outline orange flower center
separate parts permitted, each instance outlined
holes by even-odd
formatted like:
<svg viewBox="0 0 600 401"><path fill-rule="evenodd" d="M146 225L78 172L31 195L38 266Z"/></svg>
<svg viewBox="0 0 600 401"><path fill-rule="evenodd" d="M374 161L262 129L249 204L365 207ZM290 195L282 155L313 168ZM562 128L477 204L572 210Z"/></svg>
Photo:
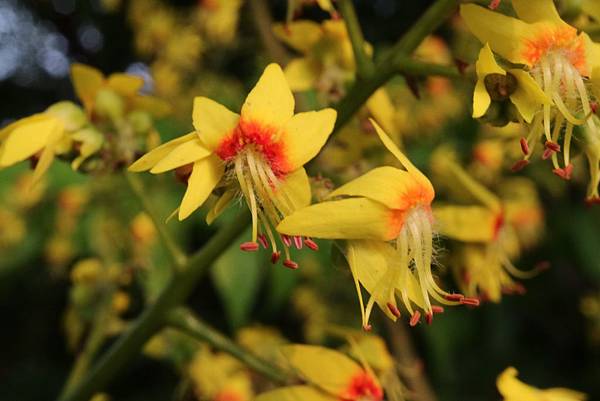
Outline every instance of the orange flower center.
<svg viewBox="0 0 600 401"><path fill-rule="evenodd" d="M383 392L380 386L375 381L372 376L365 371L362 370L354 375L351 379L345 392L339 397L340 401L381 401L383 398Z"/></svg>
<svg viewBox="0 0 600 401"><path fill-rule="evenodd" d="M524 49L524 58L533 66L537 65L542 58L550 53L558 53L567 59L569 63L579 71L581 75L588 76L585 53L585 44L582 36L578 36L576 29L569 26L565 26L557 29L549 29L534 39L527 42Z"/></svg>

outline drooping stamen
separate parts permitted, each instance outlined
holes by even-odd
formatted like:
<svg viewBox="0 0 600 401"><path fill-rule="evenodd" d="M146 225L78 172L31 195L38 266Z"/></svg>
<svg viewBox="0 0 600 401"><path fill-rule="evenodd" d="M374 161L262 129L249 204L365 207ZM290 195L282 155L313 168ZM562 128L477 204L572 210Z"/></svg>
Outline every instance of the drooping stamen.
<svg viewBox="0 0 600 401"><path fill-rule="evenodd" d="M435 314L439 314L444 312L444 308L440 306L435 305L433 306L432 307L432 312Z"/></svg>
<svg viewBox="0 0 600 401"><path fill-rule="evenodd" d="M240 243L240 248L242 251L249 252L254 252L258 250L259 248L259 244L255 242L245 242L241 244Z"/></svg>
<svg viewBox="0 0 600 401"><path fill-rule="evenodd" d="M401 315L400 311L395 304L394 306L393 304L388 302L387 305L388 308L390 312L393 315L397 318L399 318Z"/></svg>
<svg viewBox="0 0 600 401"><path fill-rule="evenodd" d="M420 320L421 316L420 312L419 311L415 311L412 315L410 321L409 320L409 325L412 327L416 326Z"/></svg>
<svg viewBox="0 0 600 401"><path fill-rule="evenodd" d="M302 237L298 236L294 236L293 239L294 246L299 250L302 249L303 245Z"/></svg>
<svg viewBox="0 0 600 401"><path fill-rule="evenodd" d="M262 233L258 235L258 240L265 250L266 249L268 248L268 244L266 236Z"/></svg>
<svg viewBox="0 0 600 401"><path fill-rule="evenodd" d="M271 262L272 264L276 264L280 258L281 254L281 252L279 251L274 251L271 256Z"/></svg>
<svg viewBox="0 0 600 401"><path fill-rule="evenodd" d="M285 259L283 263L284 266L293 270L298 269L299 266L298 263L295 262L290 259Z"/></svg>
<svg viewBox="0 0 600 401"><path fill-rule="evenodd" d="M287 235L283 234L280 235L282 236L280 236L284 245L289 248L291 246L292 242L291 238Z"/></svg>
<svg viewBox="0 0 600 401"><path fill-rule="evenodd" d="M525 167L530 163L529 160L523 159L518 161L511 167L511 171L513 172L517 172L521 170Z"/></svg>
<svg viewBox="0 0 600 401"><path fill-rule="evenodd" d="M520 141L521 150L526 157L530 152L528 142L525 138L521 138Z"/></svg>
<svg viewBox="0 0 600 401"><path fill-rule="evenodd" d="M314 251L318 251L319 249L319 247L317 243L311 239L309 238L305 238L304 240L304 244L310 249Z"/></svg>
<svg viewBox="0 0 600 401"><path fill-rule="evenodd" d="M429 312L425 314L425 320L428 325L431 325L433 320L433 313L431 312Z"/></svg>
<svg viewBox="0 0 600 401"><path fill-rule="evenodd" d="M469 297L463 297L459 302L464 305L473 306L480 306L480 300L479 298Z"/></svg>

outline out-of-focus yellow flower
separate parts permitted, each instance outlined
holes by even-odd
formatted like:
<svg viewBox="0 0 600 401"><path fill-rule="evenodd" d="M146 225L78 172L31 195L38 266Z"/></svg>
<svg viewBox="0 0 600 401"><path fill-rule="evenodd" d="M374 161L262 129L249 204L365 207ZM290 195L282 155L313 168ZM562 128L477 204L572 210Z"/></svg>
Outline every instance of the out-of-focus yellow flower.
<svg viewBox="0 0 600 401"><path fill-rule="evenodd" d="M513 367L509 367L498 376L497 383L498 389L505 401L582 401L588 399L584 393L564 388L553 388L542 390L524 383L517 378L518 371Z"/></svg>
<svg viewBox="0 0 600 401"><path fill-rule="evenodd" d="M286 77L293 91L304 91L315 88L321 92L330 94L335 97L344 92L344 85L353 79L356 67L351 43L344 22L340 20L326 20L320 24L306 19L285 24L277 24L273 25L273 31L277 37L289 46L301 53L303 57L292 59L285 68ZM366 44L366 50L371 53L371 46Z"/></svg>
<svg viewBox="0 0 600 401"><path fill-rule="evenodd" d="M205 97L195 98L193 118L196 131L159 146L135 162L129 169L135 172L148 170L155 174L175 169L187 178L188 186L178 212L179 219L183 220L203 204L214 189L219 186L223 191L221 196L207 216L207 223L211 223L234 199L241 192L252 214L252 241L241 245L242 250L255 251L259 249L259 241L266 246L269 242L273 248L273 259L277 260L280 254L273 229L286 215L310 203L310 186L303 165L317 154L331 133L336 117L336 112L332 109L294 114L294 99L280 67L276 63L268 65L255 87L248 96L239 115L230 111L223 106ZM296 268L297 264L290 259L288 248L292 240L282 238L286 255L284 263L287 267Z"/></svg>
<svg viewBox="0 0 600 401"><path fill-rule="evenodd" d="M73 267L70 274L71 280L74 284L92 285L98 281L101 277L103 269L103 266L101 261L95 258L88 258L80 261Z"/></svg>
<svg viewBox="0 0 600 401"><path fill-rule="evenodd" d="M197 353L189 367L188 371L194 385L194 389L198 399L214 401L249 401L253 399L253 394L252 385L249 374L242 364L228 354L220 353L213 353L209 350L205 348L201 348Z"/></svg>
<svg viewBox="0 0 600 401"><path fill-rule="evenodd" d="M197 16L197 23L203 34L208 40L218 45L225 45L232 42L237 32L237 26L239 18L239 12L242 5L242 0L200 0Z"/></svg>
<svg viewBox="0 0 600 401"><path fill-rule="evenodd" d="M282 352L291 366L307 384L285 387L259 395L255 401L279 401L283 400L298 401L330 401L337 400L360 401L381 401L383 397L383 390L378 380L369 367L360 365L342 353L318 346L298 345L290 345L282 348Z"/></svg>
<svg viewBox="0 0 600 401"><path fill-rule="evenodd" d="M130 225L131 234L136 241L141 243L145 245L151 244L155 240L156 236L156 229L151 219L148 214L143 212L136 215L132 221Z"/></svg>
<svg viewBox="0 0 600 401"><path fill-rule="evenodd" d="M237 333L237 342L242 346L250 350L255 354L267 360L274 361L278 361L281 359L277 349L288 342L280 333L277 329L269 327L259 326L241 328Z"/></svg>
<svg viewBox="0 0 600 401"><path fill-rule="evenodd" d="M490 49L515 65L524 65L523 71L511 70L511 74L517 79L522 90L515 91L511 99L517 106L530 131L527 138L523 138L522 144L525 156L514 169L523 168L528 162L536 143L541 139L545 139L544 159L552 158L554 173L564 179L569 179L571 174L570 150L574 126L583 126L596 136L600 135L600 127L591 116L595 107L593 102L594 96L586 82L591 80L593 86L600 76L600 45L593 43L587 34L581 33L561 19L552 0L513 0L512 4L519 18L509 17L472 4L461 5L461 15L469 28L482 43L489 44ZM487 97L484 85L479 83L475 95L477 115L486 109ZM480 59L482 70L500 73L488 50L484 47L484 53ZM564 167L560 167L557 153L562 150ZM519 92L530 95L517 102L515 97ZM562 136L562 149L558 142ZM546 99L542 101L542 92ZM525 75L529 76L525 82Z"/></svg>
<svg viewBox="0 0 600 401"><path fill-rule="evenodd" d="M50 166L56 155L70 151L74 134L81 130L88 122L85 115L79 107L70 102L64 101L49 107L45 112L21 119L7 126L0 131L0 169L33 157L35 158L36 165L32 182L37 182Z"/></svg>
<svg viewBox="0 0 600 401"><path fill-rule="evenodd" d="M422 313L412 305L423 310L427 321L431 322L434 312L441 312L442 308L431 304L430 297L441 303L449 305L468 304L478 304L478 300L466 298L458 294L449 294L436 283L431 270L433 251L433 218L430 205L434 197L434 190L430 182L395 145L375 121L371 120L382 142L404 168L380 167L373 170L333 191L329 198L343 197L343 199L327 201L301 209L286 218L277 228L279 232L291 235L300 235L331 239L348 239L346 254L355 282L359 298L364 329L370 329L369 317L375 302L394 321L401 315L396 303L396 290L400 294L403 304L411 316L410 322L414 327L419 321ZM365 308L363 303L360 283L371 295Z"/></svg>
<svg viewBox="0 0 600 401"><path fill-rule="evenodd" d="M0 208L0 249L6 249L20 243L25 236L26 232L26 226L24 221L15 213L7 209Z"/></svg>

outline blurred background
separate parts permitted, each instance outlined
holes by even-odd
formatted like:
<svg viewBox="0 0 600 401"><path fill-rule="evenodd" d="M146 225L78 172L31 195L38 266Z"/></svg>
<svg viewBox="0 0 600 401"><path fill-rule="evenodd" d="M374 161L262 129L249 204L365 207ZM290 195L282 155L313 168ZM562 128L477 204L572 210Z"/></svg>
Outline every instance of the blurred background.
<svg viewBox="0 0 600 401"><path fill-rule="evenodd" d="M140 206L121 183L98 176L92 188L89 175L72 171L67 164L55 163L38 192L23 189L29 166L24 163L0 172L0 400L29 400L54 399L66 380L88 322L94 318L95 309L89 306L90 292L73 273L74 267L91 259L120 267L118 288L125 296L111 329L116 334L141 311L145 299L152 299L168 277L165 255L147 221L139 215ZM157 129L163 141L191 130L191 105L194 94L212 97L236 111L266 63L273 59L265 50L248 4L241 4L234 17L207 15L211 1L183 0L164 1L90 0L0 0L0 126L40 111L60 100L76 100L69 76L70 63L81 62L95 67L107 74L122 71L144 77L144 91L166 99L174 108L174 114L157 122ZM523 249L515 264L524 269L548 261L551 268L524 283L526 294L504 296L500 303L487 302L477 309L455 308L436 318L432 326L421 325L410 331L434 390L442 401L498 400L495 377L508 366L515 366L524 380L539 387L568 387L589 393L589 400L600 399L600 207L584 205L585 180L558 181L547 168L532 167L520 175L534 179L546 222L534 244ZM274 326L290 341L328 342L325 327L330 323L359 328L358 308L350 272L332 263L328 244L322 242L320 253L301 256L301 270L294 272L266 263L264 255L240 254L235 243L197 288L187 304L212 325L235 337L239 329L254 325ZM402 141L412 158L426 170L433 151L441 144L452 144L463 161L471 157L481 138L480 124L470 118L471 82L466 79L450 88L452 100L437 105L421 81L421 101L412 99ZM136 359L108 390L113 400L171 400L180 380L176 355L160 359L150 352ZM355 2L365 37L378 52L386 50L417 18L432 1L369 0ZM445 49L422 49L434 59L445 51L464 62L473 63L479 44L467 41L458 21L451 20L437 34ZM204 210L194 218L168 224L182 246L190 252L199 249L220 224L235 218L230 212L215 226L204 225ZM337 183L372 165L368 162L340 156L334 146L310 167L313 174L323 173ZM169 176L146 177L149 196L166 218L178 203L184 188ZM397 100L410 97L411 80L399 78L389 85ZM268 4L275 21L284 21L288 2L280 0ZM309 5L300 17L319 21L328 18L328 13ZM373 325L389 340L382 314L376 311ZM454 289L451 273L444 276ZM309 93L309 103L321 101ZM102 349L115 340L111 336ZM454 246L440 241L449 250Z"/></svg>

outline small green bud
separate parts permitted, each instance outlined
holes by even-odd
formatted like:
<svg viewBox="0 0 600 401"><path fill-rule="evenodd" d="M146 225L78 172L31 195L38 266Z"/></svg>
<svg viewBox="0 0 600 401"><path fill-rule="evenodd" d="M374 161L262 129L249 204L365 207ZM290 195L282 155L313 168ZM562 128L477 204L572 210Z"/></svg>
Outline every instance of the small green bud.
<svg viewBox="0 0 600 401"><path fill-rule="evenodd" d="M112 120L118 120L124 116L125 105L122 97L112 90L111 89L103 88L98 91L96 97L94 110L98 116L111 119Z"/></svg>
<svg viewBox="0 0 600 401"><path fill-rule="evenodd" d="M87 118L83 109L72 102L68 101L62 101L53 105L46 109L46 113L58 118L65 124L65 129L68 131L74 131L79 129L88 123Z"/></svg>

